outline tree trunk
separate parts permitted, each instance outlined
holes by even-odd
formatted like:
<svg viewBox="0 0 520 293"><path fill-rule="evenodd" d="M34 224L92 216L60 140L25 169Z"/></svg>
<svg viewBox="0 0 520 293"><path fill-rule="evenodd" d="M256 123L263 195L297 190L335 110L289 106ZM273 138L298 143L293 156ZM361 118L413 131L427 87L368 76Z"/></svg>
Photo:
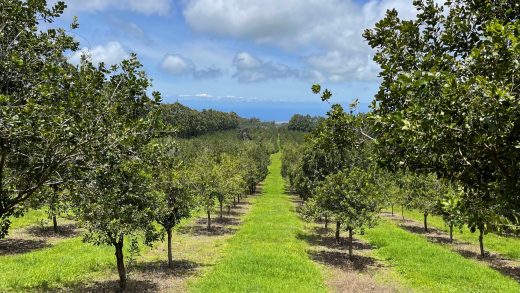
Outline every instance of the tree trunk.
<svg viewBox="0 0 520 293"><path fill-rule="evenodd" d="M485 255L483 239L484 237L484 229L485 228L481 227L479 229L480 234L479 237L480 251L481 257L484 257Z"/></svg>
<svg viewBox="0 0 520 293"><path fill-rule="evenodd" d="M427 221L428 214L426 211L424 214L424 226L425 232L428 232L428 228Z"/></svg>
<svg viewBox="0 0 520 293"><path fill-rule="evenodd" d="M349 227L348 229L349 235L349 257L352 261L353 253L353 229Z"/></svg>
<svg viewBox="0 0 520 293"><path fill-rule="evenodd" d="M168 266L170 269L173 268L173 264L172 247L172 228L168 228L167 230L168 246Z"/></svg>
<svg viewBox="0 0 520 293"><path fill-rule="evenodd" d="M211 230L211 221L210 212L208 209L207 214L207 229L210 230Z"/></svg>
<svg viewBox="0 0 520 293"><path fill-rule="evenodd" d="M404 207L402 204L401 209L402 215L402 219L405 220L404 213Z"/></svg>
<svg viewBox="0 0 520 293"><path fill-rule="evenodd" d="M54 214L52 217L53 225L53 229L54 233L58 233L58 227L57 218Z"/></svg>
<svg viewBox="0 0 520 293"><path fill-rule="evenodd" d="M341 224L338 220L336 223L336 230L335 235L336 243L339 244L340 244L340 228Z"/></svg>
<svg viewBox="0 0 520 293"><path fill-rule="evenodd" d="M114 243L115 249L116 260L119 277L119 288L123 293L126 289L126 285L127 279L125 266L124 262L123 249L124 244L123 240L123 236L121 236L119 240L119 241Z"/></svg>
<svg viewBox="0 0 520 293"><path fill-rule="evenodd" d="M329 216L325 215L325 230L327 233L328 229L328 217Z"/></svg>
<svg viewBox="0 0 520 293"><path fill-rule="evenodd" d="M237 202L240 203L241 196L238 196L237 198Z"/></svg>
<svg viewBox="0 0 520 293"><path fill-rule="evenodd" d="M236 209L236 205L237 201L236 203L236 197L233 197L233 204Z"/></svg>
<svg viewBox="0 0 520 293"><path fill-rule="evenodd" d="M394 216L394 206L392 203L391 208L391 215Z"/></svg>
<svg viewBox="0 0 520 293"><path fill-rule="evenodd" d="M450 224L450 242L453 242L453 224Z"/></svg>
<svg viewBox="0 0 520 293"><path fill-rule="evenodd" d="M231 206L229 204L227 207L228 213L227 211L228 215L230 215L231 210Z"/></svg>
<svg viewBox="0 0 520 293"><path fill-rule="evenodd" d="M220 201L220 220L224 219L223 218L223 203L224 202Z"/></svg>

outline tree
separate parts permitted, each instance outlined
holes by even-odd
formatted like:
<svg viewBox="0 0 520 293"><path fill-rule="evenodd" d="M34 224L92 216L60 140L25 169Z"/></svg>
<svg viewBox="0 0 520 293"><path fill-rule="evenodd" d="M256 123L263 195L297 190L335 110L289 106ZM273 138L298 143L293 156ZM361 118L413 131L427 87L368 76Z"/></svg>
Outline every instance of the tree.
<svg viewBox="0 0 520 293"><path fill-rule="evenodd" d="M94 144L102 135L96 122L101 112L91 85L84 82L100 78L100 74L92 72L82 72L69 64L64 52L77 51L78 43L62 29L50 29L40 32L41 23L50 23L60 16L65 8L65 4L61 1L49 7L44 0L25 1L17 0L0 0L0 174L0 239L6 236L10 224L9 217L22 215L25 205L42 187L61 183L60 172L78 167L84 156L84 148ZM74 29L79 26L74 22L70 29Z"/></svg>
<svg viewBox="0 0 520 293"><path fill-rule="evenodd" d="M229 156L223 156L222 165L224 173L225 179L221 182L224 191L226 195L225 200L228 207L228 214L230 213L231 201L236 205L236 199L240 200L240 198L247 190L247 183L244 178L244 171L240 169L240 162L242 158L233 157ZM222 207L223 201L221 204L221 218L222 216Z"/></svg>
<svg viewBox="0 0 520 293"><path fill-rule="evenodd" d="M407 206L408 208L420 210L423 214L424 218L424 229L427 233L428 231L427 217L435 211L435 207L438 201L441 194L441 184L433 174L429 174L425 175L417 175L410 177L411 181L409 181L408 191Z"/></svg>
<svg viewBox="0 0 520 293"><path fill-rule="evenodd" d="M496 219L494 215L508 211L510 217L519 212L518 197L520 168L517 147L520 143L520 126L517 82L519 73L520 7L516 1L507 0L485 1L453 0L440 5L431 0L413 1L418 13L416 19L407 21L399 19L396 10L390 10L374 29L365 31L364 36L376 51L374 59L381 67L382 83L372 106L377 128L381 134L378 143L382 161L389 167L405 166L416 172L435 172L439 177L446 178L462 186L465 192L461 200L472 221L468 223L472 231L479 230L481 240L487 227L494 227L493 223L486 221Z"/></svg>
<svg viewBox="0 0 520 293"><path fill-rule="evenodd" d="M49 189L43 189L43 193L45 193L44 197L48 208L47 213L49 217L53 223L53 229L54 233L58 233L58 226L57 217L61 214L67 211L70 207L69 200L66 196L68 192L62 184L52 184ZM49 192L50 194L46 193Z"/></svg>
<svg viewBox="0 0 520 293"><path fill-rule="evenodd" d="M316 190L316 200L320 206L332 213L337 220L343 224L345 229L349 232L349 257L352 258L353 254L353 233L356 231L362 231L367 227L372 227L375 223L381 208L379 196L380 192L377 186L378 176L375 168L365 169L355 167L349 171L340 171L337 173L329 175Z"/></svg>
<svg viewBox="0 0 520 293"><path fill-rule="evenodd" d="M172 239L173 229L182 219L187 218L191 215L191 211L196 207L196 198L191 177L191 170L186 164L177 158L175 150L176 145L172 143L160 141L151 145L148 151L150 158L155 164L153 166L153 186L157 197L156 202L155 220L162 226L167 235L168 255L168 266L173 269Z"/></svg>
<svg viewBox="0 0 520 293"><path fill-rule="evenodd" d="M215 162L206 154L205 154L195 163L193 177L194 177L195 189L200 199L200 206L206 211L207 215L207 229L211 231L211 213L215 206L215 202L217 198L218 191L217 188L218 180L220 180L217 166Z"/></svg>
<svg viewBox="0 0 520 293"><path fill-rule="evenodd" d="M444 221L449 228L450 242L454 241L453 240L453 231L454 227L462 227L464 223L464 217L463 212L461 206L461 200L463 192L452 185L452 184L447 183L442 186L444 186L442 194L437 204L436 209L437 213L441 215Z"/></svg>
<svg viewBox="0 0 520 293"><path fill-rule="evenodd" d="M127 279L123 253L125 236L134 237L140 232L149 235L155 230L153 224L156 208L156 197L153 193L152 182L152 166L146 159L147 146L161 130L158 123L157 106L160 101L160 95L154 91L150 97L147 93L150 82L134 54L130 59L123 61L120 66L113 66L106 73L107 78L90 85L96 89L105 109L105 114L100 116L102 127L99 131L103 131L104 136L100 138L88 154L89 168L85 170L83 184L74 197L76 214L86 230L85 240L96 245L103 244L112 245L115 249L120 289L125 291ZM88 60L83 60L82 69L86 70L93 67ZM99 70L105 72L104 65L101 63Z"/></svg>

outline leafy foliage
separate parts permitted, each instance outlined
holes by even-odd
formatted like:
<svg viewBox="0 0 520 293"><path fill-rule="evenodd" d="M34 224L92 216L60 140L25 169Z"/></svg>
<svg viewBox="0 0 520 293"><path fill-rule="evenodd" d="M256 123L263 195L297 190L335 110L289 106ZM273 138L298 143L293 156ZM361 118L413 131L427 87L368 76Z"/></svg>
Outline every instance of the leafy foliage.
<svg viewBox="0 0 520 293"><path fill-rule="evenodd" d="M388 11L384 19L378 22L374 29L365 31L364 35L368 42L377 52L374 59L381 67L382 83L372 106L377 128L381 134L378 139L381 160L389 167L406 166L417 172L434 172L462 185L464 191L462 207L467 214L470 227L481 230L481 234L494 226L491 222L503 214L513 217L518 210L519 144L518 89L517 85L520 53L518 44L520 28L518 18L520 7L517 2L504 0L478 2L463 0L453 0L440 5L432 1L413 1L419 15L413 20L401 20L395 10Z"/></svg>

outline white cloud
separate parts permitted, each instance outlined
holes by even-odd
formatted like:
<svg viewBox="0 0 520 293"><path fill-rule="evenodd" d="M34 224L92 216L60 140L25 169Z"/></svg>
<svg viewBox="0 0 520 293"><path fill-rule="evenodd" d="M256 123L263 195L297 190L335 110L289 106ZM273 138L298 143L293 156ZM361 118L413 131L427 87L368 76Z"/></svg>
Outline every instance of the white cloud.
<svg viewBox="0 0 520 293"><path fill-rule="evenodd" d="M270 61L264 61L257 57L245 52L240 52L233 58L233 66L235 67L236 71L233 76L241 82L247 83L265 81L271 79L278 79L295 77L299 77L300 71L283 64L278 63L274 63Z"/></svg>
<svg viewBox="0 0 520 293"><path fill-rule="evenodd" d="M126 10L147 15L157 15L164 16L170 14L172 7L171 0L87 0L89 1L81 0L71 0L66 2L71 12L77 12L81 11L92 12L102 11L110 9Z"/></svg>
<svg viewBox="0 0 520 293"><path fill-rule="evenodd" d="M270 61L265 61L259 57L253 55L247 52L241 52L236 54L233 60L233 66L236 68L233 77L237 78L240 82L247 83L259 82L276 79L293 78L302 79L313 83L325 81L325 78L320 71L306 68L296 68L283 64Z"/></svg>
<svg viewBox="0 0 520 293"><path fill-rule="evenodd" d="M259 59L246 52L241 52L236 55L233 62L235 66L236 66L238 70L246 70L255 69L262 66L263 62Z"/></svg>
<svg viewBox="0 0 520 293"><path fill-rule="evenodd" d="M179 54L167 54L162 61L160 65L161 68L171 74L176 76L185 75L190 75L197 79L208 79L220 77L223 73L222 70L213 65L205 69L197 69L194 63L190 59L186 58Z"/></svg>
<svg viewBox="0 0 520 293"><path fill-rule="evenodd" d="M416 13L411 0L371 0L363 4L353 0L266 0L262 1L252 0L186 0L183 14L189 26L198 31L251 40L257 43L275 46L288 51L308 52L303 57L306 64L310 67L308 72L299 76L312 75L332 81L361 80L372 80L377 78L378 67L372 62L369 56L373 53L362 37L364 29L373 27L375 23L385 15L387 9L397 8L402 18L414 18ZM247 70L237 66L259 66L256 60L244 57L236 64L237 70ZM253 71L246 76L242 76L243 80L258 81L266 78L261 72ZM287 73L287 68L279 70Z"/></svg>
<svg viewBox="0 0 520 293"><path fill-rule="evenodd" d="M167 71L173 75L179 75L188 74L193 71L195 67L192 61L187 59L180 55L176 54L167 54L161 63L161 68Z"/></svg>
<svg viewBox="0 0 520 293"><path fill-rule="evenodd" d="M97 64L103 62L108 65L117 64L123 60L129 57L129 54L127 53L119 42L114 41L108 43L105 45L99 45L92 48L84 48L76 52L70 57L69 62L73 64L79 64L81 60L81 56L84 55L88 56L92 62L92 63Z"/></svg>
<svg viewBox="0 0 520 293"><path fill-rule="evenodd" d="M202 94L198 94L194 95L197 97L201 97L210 98L214 96L206 93L200 93Z"/></svg>
<svg viewBox="0 0 520 293"><path fill-rule="evenodd" d="M182 100L190 101L197 100L201 100L208 101L206 100L219 101L223 101L230 102L228 101L241 102L257 102L262 100L262 99L252 96L254 97L249 97L229 95L214 95L206 93L201 93L197 94L181 94L176 96Z"/></svg>

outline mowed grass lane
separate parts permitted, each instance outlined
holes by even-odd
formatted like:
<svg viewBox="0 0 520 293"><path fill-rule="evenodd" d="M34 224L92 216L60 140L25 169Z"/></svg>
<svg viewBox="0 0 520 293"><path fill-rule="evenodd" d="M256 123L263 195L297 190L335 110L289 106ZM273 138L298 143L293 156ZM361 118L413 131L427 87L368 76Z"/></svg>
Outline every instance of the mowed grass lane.
<svg viewBox="0 0 520 293"><path fill-rule="evenodd" d="M191 292L327 292L322 276L316 264L311 261L307 253L308 246L304 241L297 239L297 235L303 231L305 225L298 217L288 196L284 194L284 187L285 183L280 173L281 165L280 154L276 154L271 157L272 161L269 170L269 174L265 181L262 194L252 200L253 206L237 234L228 242L223 259L190 286Z"/></svg>
<svg viewBox="0 0 520 293"><path fill-rule="evenodd" d="M510 237L498 235L493 233L490 233L484 236L484 247L486 251L489 250L496 252L515 260L520 260L520 238L516 237ZM461 232L458 228L454 228L453 235L455 240L461 240L477 246L479 245L478 236L478 231L475 233L471 233L467 226L464 226ZM449 229L440 216L430 215L428 217L428 226L434 228L441 230L449 234ZM410 219L419 223L422 223L423 219L423 213L416 211L409 211L405 210L404 215L406 219ZM400 212L395 214L400 217Z"/></svg>
<svg viewBox="0 0 520 293"><path fill-rule="evenodd" d="M108 246L95 246L88 244L82 242L80 237L68 239L48 248L33 251L28 253L2 256L0 256L0 292L10 292L12 291L21 292L29 290L34 291L45 291L50 288L58 288L71 286L83 282L87 282L93 279L101 277L106 271L114 266L114 249Z"/></svg>
<svg viewBox="0 0 520 293"><path fill-rule="evenodd" d="M446 247L432 243L420 235L416 235L404 230L389 220L382 220L380 224L372 229L368 229L362 238L374 246L376 256L388 262L394 271L398 273L404 282L411 286L417 292L520 292L520 285L513 279L505 276L482 263L464 257Z"/></svg>

